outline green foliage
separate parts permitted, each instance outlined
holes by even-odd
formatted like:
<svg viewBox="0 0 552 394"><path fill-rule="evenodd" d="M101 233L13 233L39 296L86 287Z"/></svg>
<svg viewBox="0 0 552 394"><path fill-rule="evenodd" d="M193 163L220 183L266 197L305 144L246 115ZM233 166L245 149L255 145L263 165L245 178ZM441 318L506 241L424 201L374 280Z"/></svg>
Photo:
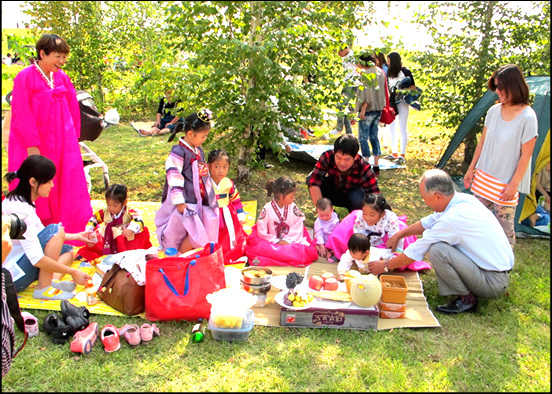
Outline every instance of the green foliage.
<svg viewBox="0 0 552 394"><path fill-rule="evenodd" d="M533 7L538 11L535 15L529 14L507 2L489 1L475 2L432 2L416 13L416 22L428 30L434 40L434 44L425 52L411 54L410 59L420 64L420 71L414 75L425 86L424 97L427 108L435 109L435 120L440 124L456 128L475 103L487 90L487 81L492 72L504 64L513 63L518 64L526 74L550 74L550 2L532 2Z"/></svg>
<svg viewBox="0 0 552 394"><path fill-rule="evenodd" d="M211 2L184 2L170 6L168 22L172 37L176 40L175 51L184 51L187 56L185 64L175 75L175 86L181 97L185 97L190 109L208 106L216 115L216 141L232 153L239 153L239 179L246 179L249 174L249 164L256 162L253 152L258 146L277 148L279 125L290 127L301 125L309 127L322 123L321 107L335 104L340 97L341 60L336 53L343 43L352 41L352 29L367 21L357 13L363 2L289 2L285 1L265 2L254 1L240 2L215 1ZM304 77L310 73L317 76L317 84L304 83Z"/></svg>

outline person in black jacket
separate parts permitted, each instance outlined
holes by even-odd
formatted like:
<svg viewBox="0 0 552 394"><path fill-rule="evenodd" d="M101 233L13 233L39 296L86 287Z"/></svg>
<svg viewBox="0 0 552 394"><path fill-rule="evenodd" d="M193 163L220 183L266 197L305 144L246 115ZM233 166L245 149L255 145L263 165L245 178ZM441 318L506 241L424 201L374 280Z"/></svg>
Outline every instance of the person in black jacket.
<svg viewBox="0 0 552 394"><path fill-rule="evenodd" d="M139 129L139 133L144 136L152 136L164 134L172 132L180 118L175 112L180 101L181 100L173 100L172 96L174 92L171 90L165 92L165 96L159 102L155 123L152 125L151 130Z"/></svg>

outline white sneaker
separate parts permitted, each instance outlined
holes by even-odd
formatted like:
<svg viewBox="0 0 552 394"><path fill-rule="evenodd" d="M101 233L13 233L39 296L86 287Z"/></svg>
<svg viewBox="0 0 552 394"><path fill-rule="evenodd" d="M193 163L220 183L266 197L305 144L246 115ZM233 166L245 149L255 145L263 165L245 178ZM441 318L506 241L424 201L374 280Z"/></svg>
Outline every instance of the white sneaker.
<svg viewBox="0 0 552 394"><path fill-rule="evenodd" d="M335 129L333 131L332 129L329 133L330 135L334 135L341 134L341 132Z"/></svg>
<svg viewBox="0 0 552 394"><path fill-rule="evenodd" d="M396 160L395 163L399 165L404 165L405 163L405 158L403 156L399 156Z"/></svg>

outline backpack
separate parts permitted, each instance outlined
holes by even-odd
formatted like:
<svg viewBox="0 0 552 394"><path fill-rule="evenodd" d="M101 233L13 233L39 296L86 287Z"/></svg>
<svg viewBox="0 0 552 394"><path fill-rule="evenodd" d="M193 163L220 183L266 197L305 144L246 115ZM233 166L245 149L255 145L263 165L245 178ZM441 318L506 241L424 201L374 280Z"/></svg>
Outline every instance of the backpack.
<svg viewBox="0 0 552 394"><path fill-rule="evenodd" d="M2 307L1 311L2 319L1 323L2 337L2 378L7 374L11 367L11 362L24 347L28 338L28 334L25 329L24 319L21 315L17 296L10 272L6 269L2 267ZM24 332L24 343L15 351L15 334L12 321L12 317L20 331Z"/></svg>

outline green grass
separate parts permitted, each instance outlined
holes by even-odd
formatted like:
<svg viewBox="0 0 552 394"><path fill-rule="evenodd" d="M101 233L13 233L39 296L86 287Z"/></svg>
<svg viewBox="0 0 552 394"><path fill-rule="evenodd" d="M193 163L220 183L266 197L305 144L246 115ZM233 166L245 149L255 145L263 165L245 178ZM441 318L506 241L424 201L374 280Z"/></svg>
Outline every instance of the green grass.
<svg viewBox="0 0 552 394"><path fill-rule="evenodd" d="M516 260L509 287L509 295L495 300L481 300L477 313L457 316L436 315L442 328L397 329L378 332L329 329L308 329L255 326L248 341L234 344L214 341L209 334L203 344L188 343L193 322L157 323L162 332L151 344L133 349L124 342L120 351L108 355L99 342L89 356L77 356L69 350L69 345L56 345L43 333L29 341L2 382L2 391L337 391L525 391L550 392L550 243L543 240L519 239L515 249ZM130 201L160 201L164 180L164 161L171 147L164 138L141 138L126 124L106 129L97 141L87 144L108 164L111 182L125 183L129 187ZM409 121L410 137L406 169L382 171L378 183L397 214L408 214L409 224L431 212L419 197L417 180L423 171L434 166L446 142L442 136L450 131L427 126L429 113L412 111ZM307 215L307 225L312 226L315 216L303 179L313 166L296 162L282 163L269 154L267 160L275 166L271 169L254 170L249 182L236 184L244 200L257 199L259 208L267 201L264 182L287 173L300 183L296 201ZM421 273L425 294L432 310L447 299L439 296L435 272ZM92 315L102 328L104 324L144 323L144 319ZM104 198L101 170L92 170L93 186L92 199ZM461 148L453 159L450 169L461 168ZM329 130L330 124L315 129L317 136ZM41 321L48 312L31 310ZM3 148L2 171L7 171L6 154ZM216 141L205 147L206 151L216 146ZM235 167L229 175L235 176Z"/></svg>

